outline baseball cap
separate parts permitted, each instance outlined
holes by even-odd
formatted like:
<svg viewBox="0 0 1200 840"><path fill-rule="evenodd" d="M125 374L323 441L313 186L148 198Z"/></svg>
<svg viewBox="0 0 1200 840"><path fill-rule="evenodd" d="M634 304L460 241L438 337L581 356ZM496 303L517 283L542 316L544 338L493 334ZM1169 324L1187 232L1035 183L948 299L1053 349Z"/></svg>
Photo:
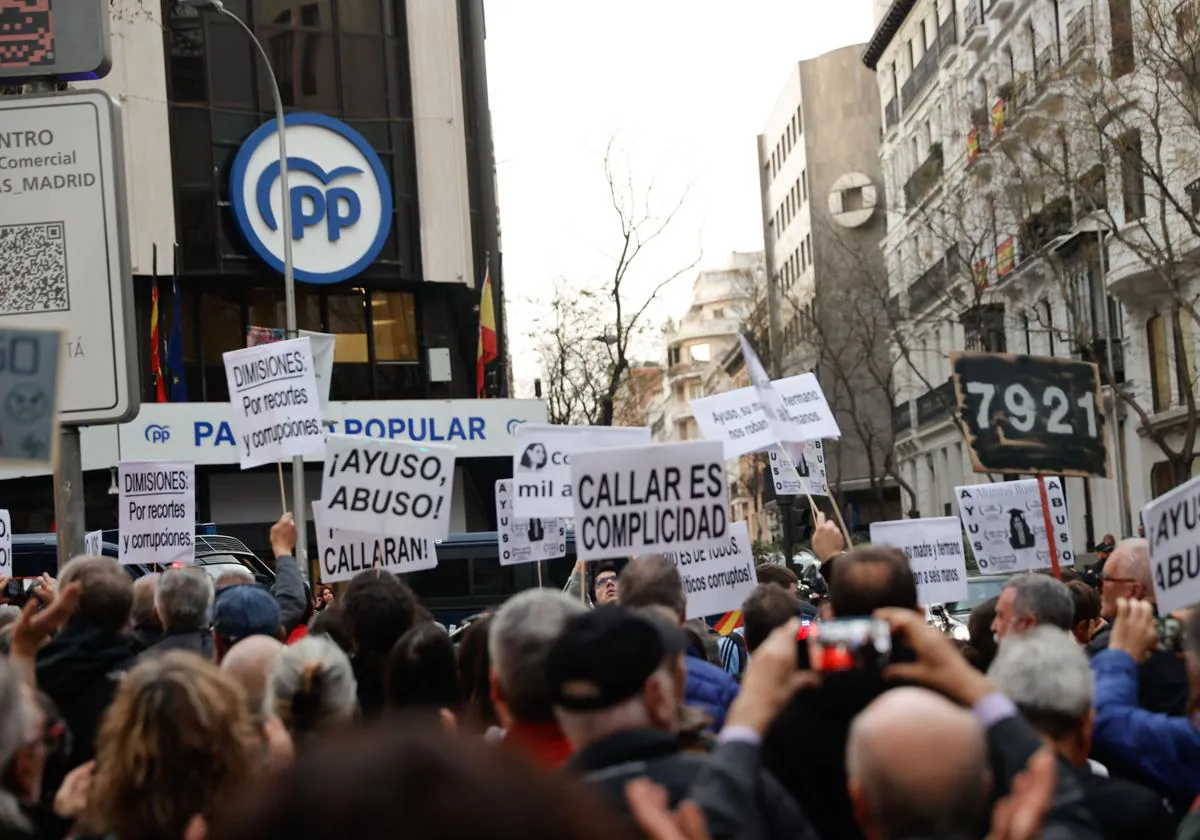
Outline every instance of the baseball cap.
<svg viewBox="0 0 1200 840"><path fill-rule="evenodd" d="M232 641L237 641L253 635L277 636L281 623L280 609L275 598L269 591L257 584L245 583L225 587L217 592L214 605L213 627L217 634Z"/></svg>
<svg viewBox="0 0 1200 840"><path fill-rule="evenodd" d="M570 620L548 654L547 674L555 704L569 710L591 711L609 708L633 697L640 692L647 678L659 668L667 657L687 649L687 637L680 628L667 626L618 606L604 606L580 615Z"/></svg>

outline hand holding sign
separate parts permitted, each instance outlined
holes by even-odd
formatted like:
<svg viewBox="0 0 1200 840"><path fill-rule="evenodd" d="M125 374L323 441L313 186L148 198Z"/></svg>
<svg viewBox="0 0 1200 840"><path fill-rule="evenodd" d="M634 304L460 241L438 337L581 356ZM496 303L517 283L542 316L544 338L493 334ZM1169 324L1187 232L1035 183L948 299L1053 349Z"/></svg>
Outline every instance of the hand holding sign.
<svg viewBox="0 0 1200 840"><path fill-rule="evenodd" d="M1200 478L1196 478L1154 500L1142 510L1141 517L1149 547L1152 577L1158 609L1164 614L1200 603Z"/></svg>
<svg viewBox="0 0 1200 840"><path fill-rule="evenodd" d="M900 549L908 557L920 603L926 605L966 600L968 594L965 555L962 540L962 524L956 516L871 523L870 528L871 543L887 544Z"/></svg>

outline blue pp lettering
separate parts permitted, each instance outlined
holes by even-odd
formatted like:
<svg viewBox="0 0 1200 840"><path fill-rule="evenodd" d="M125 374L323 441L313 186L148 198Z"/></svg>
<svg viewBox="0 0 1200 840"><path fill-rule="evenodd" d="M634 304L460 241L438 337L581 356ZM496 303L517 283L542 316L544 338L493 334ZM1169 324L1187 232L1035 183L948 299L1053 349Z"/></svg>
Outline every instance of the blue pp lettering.
<svg viewBox="0 0 1200 840"><path fill-rule="evenodd" d="M326 197L317 187L302 185L291 189L291 205L292 217L295 221L293 235L293 239L298 241L303 239L306 229L319 224L326 214Z"/></svg>
<svg viewBox="0 0 1200 840"><path fill-rule="evenodd" d="M361 202L356 192L344 187L336 187L329 190L325 199L325 211L327 220L328 240L334 243L340 239L341 230L355 224L361 216Z"/></svg>

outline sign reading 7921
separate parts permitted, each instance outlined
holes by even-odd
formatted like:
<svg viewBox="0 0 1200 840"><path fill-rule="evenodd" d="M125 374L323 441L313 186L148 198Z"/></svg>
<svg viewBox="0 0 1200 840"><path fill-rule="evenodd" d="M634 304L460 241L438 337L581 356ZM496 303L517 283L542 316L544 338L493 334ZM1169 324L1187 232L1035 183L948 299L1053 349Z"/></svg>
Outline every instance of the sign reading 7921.
<svg viewBox="0 0 1200 840"><path fill-rule="evenodd" d="M953 353L951 359L957 405L969 444L974 471L1025 474L1036 473L1107 477L1110 471L1098 366L1093 363L1053 357L976 353Z"/></svg>

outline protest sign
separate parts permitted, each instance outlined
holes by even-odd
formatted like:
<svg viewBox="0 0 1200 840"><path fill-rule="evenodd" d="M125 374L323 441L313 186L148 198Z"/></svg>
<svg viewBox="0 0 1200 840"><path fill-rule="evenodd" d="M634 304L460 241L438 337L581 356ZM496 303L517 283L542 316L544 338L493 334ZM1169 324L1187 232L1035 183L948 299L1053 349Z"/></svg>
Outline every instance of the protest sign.
<svg viewBox="0 0 1200 840"><path fill-rule="evenodd" d="M325 526L337 530L391 537L445 539L449 533L454 463L453 447L330 434L326 453L321 503Z"/></svg>
<svg viewBox="0 0 1200 840"><path fill-rule="evenodd" d="M11 519L9 511L5 509L0 509L0 577L11 577L13 573L12 542L12 536Z"/></svg>
<svg viewBox="0 0 1200 840"><path fill-rule="evenodd" d="M727 484L723 448L719 442L702 441L577 452L572 458L570 467L578 559L588 560L711 547L726 541L729 532Z"/></svg>
<svg viewBox="0 0 1200 840"><path fill-rule="evenodd" d="M0 329L0 464L43 467L54 471L59 435L58 386L64 334L58 329Z"/></svg>
<svg viewBox="0 0 1200 840"><path fill-rule="evenodd" d="M102 556L103 550L103 535L102 531L91 531L85 533L84 540L84 554L90 556Z"/></svg>
<svg viewBox="0 0 1200 840"><path fill-rule="evenodd" d="M870 523L870 538L872 543L894 546L905 553L909 560L920 603L924 605L939 604L964 600L968 597L966 559L962 537L962 524L957 517L937 517Z"/></svg>
<svg viewBox="0 0 1200 840"><path fill-rule="evenodd" d="M191 563L194 559L195 509L195 464L183 461L124 461L119 464L119 562L123 564L168 564L176 562Z"/></svg>
<svg viewBox="0 0 1200 840"><path fill-rule="evenodd" d="M1014 481L956 487L955 493L968 540L980 571L989 574L1003 574L1051 567L1050 549L1037 480L1028 479ZM1056 542L1060 566L1074 566L1074 557L1062 478L1049 477L1045 479L1053 529L1052 537Z"/></svg>
<svg viewBox="0 0 1200 840"><path fill-rule="evenodd" d="M320 405L324 410L328 407L336 345L335 335L307 330L299 330L299 336L309 338L312 355Z"/></svg>
<svg viewBox="0 0 1200 840"><path fill-rule="evenodd" d="M740 609L745 600L758 584L751 543L746 522L739 521L731 523L726 541L708 548L666 553L675 563L682 579L687 601L686 619L701 618Z"/></svg>
<svg viewBox="0 0 1200 840"><path fill-rule="evenodd" d="M752 386L707 397L691 400L690 404L695 421L705 439L724 443L726 457L731 459L775 446L777 441L761 408L756 390Z"/></svg>
<svg viewBox="0 0 1200 840"><path fill-rule="evenodd" d="M324 434L314 366L309 338L263 344L223 354L232 408L232 427L238 444L240 464L245 469L298 456L321 453L324 448Z"/></svg>
<svg viewBox="0 0 1200 840"><path fill-rule="evenodd" d="M792 424L780 394L776 391L762 363L744 335L738 335L747 371L753 387L758 397L760 409L776 442L805 440L800 429Z"/></svg>
<svg viewBox="0 0 1200 840"><path fill-rule="evenodd" d="M1109 460L1098 364L1066 358L990 353L955 353L951 354L952 373L958 410L975 472L1028 474L1033 473L1109 477Z"/></svg>
<svg viewBox="0 0 1200 840"><path fill-rule="evenodd" d="M539 424L521 424L514 431L513 479L514 483L513 514L525 518L570 518L574 511L571 495L572 487L570 466L573 455L580 452L616 447L628 447L650 442L650 429L642 427L559 426Z"/></svg>
<svg viewBox="0 0 1200 840"><path fill-rule="evenodd" d="M1152 578L1158 611L1161 616L1200 603L1200 478L1195 478L1150 502L1142 509L1141 520L1149 546Z"/></svg>
<svg viewBox="0 0 1200 840"><path fill-rule="evenodd" d="M772 448L768 453L776 495L795 495L828 496L828 488L824 452L821 441L816 440L799 443L786 444Z"/></svg>
<svg viewBox="0 0 1200 840"><path fill-rule="evenodd" d="M566 556L566 525L563 519L528 519L517 517L512 511L513 483L511 479L497 480L495 485L499 558L501 566L543 561Z"/></svg>
<svg viewBox="0 0 1200 840"><path fill-rule="evenodd" d="M357 533L327 527L321 503L315 500L312 504L314 527L318 538L319 578L322 583L335 583L349 580L362 571L378 569L394 574L402 574L435 568L438 563L435 540L424 537L396 537Z"/></svg>
<svg viewBox="0 0 1200 840"><path fill-rule="evenodd" d="M789 440L837 439L841 437L838 425L816 376L812 373L805 373L772 382L774 389L779 395L788 415L788 421L794 431Z"/></svg>

